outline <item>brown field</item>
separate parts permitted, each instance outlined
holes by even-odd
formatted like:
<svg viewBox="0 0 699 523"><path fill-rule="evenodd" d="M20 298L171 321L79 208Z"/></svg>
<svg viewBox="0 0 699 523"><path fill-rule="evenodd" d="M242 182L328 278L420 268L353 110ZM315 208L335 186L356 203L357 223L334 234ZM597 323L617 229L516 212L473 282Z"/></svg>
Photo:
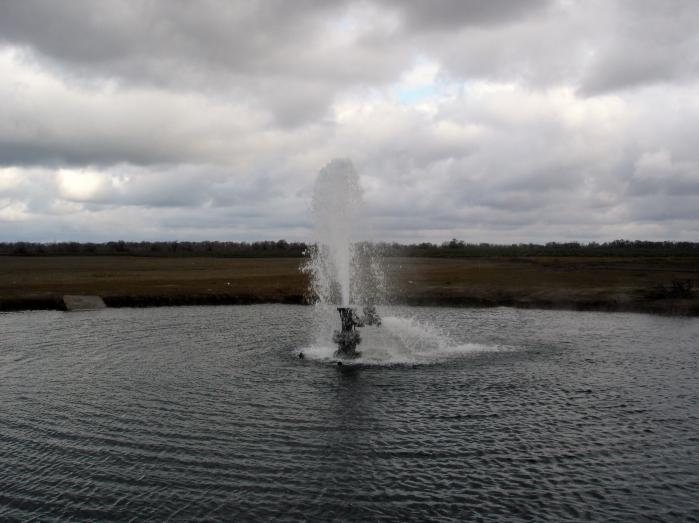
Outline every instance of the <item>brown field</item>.
<svg viewBox="0 0 699 523"><path fill-rule="evenodd" d="M699 294L695 291L678 293L672 282L690 283L696 289L699 272L699 258L652 258L528 257L524 258L445 258L439 259L417 258L398 260L391 265L397 287L395 294L410 303L434 303L470 305L509 305L521 307L590 309L595 310L622 310L687 314L699 314Z"/></svg>
<svg viewBox="0 0 699 523"><path fill-rule="evenodd" d="M696 289L699 272L699 258L606 258L542 257L538 258L391 258L386 260L392 299L395 303L474 306L506 305L528 307L623 310L699 315L699 294ZM0 310L11 310L61 307L61 297L66 294L100 295L110 306L136 306L178 304L254 303L265 302L305 303L308 279L299 271L300 258L163 258L94 256L89 257L0 257ZM687 280L693 282L694 290L686 290ZM677 281L686 288L677 288Z"/></svg>

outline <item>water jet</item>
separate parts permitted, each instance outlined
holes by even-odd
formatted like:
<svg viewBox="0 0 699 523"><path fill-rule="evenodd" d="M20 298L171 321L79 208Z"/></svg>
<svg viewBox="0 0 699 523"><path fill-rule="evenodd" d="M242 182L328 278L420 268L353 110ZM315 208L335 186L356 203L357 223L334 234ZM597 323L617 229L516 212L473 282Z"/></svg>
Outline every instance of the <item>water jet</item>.
<svg viewBox="0 0 699 523"><path fill-rule="evenodd" d="M311 291L315 298L318 327L318 340L320 344L327 341L330 333L332 341L337 347L335 357L346 359L356 359L362 354L356 350L362 339L358 329L370 325L380 326L381 320L374 306L382 297L384 278L380 261L373 248L366 240L366 215L358 176L350 160L334 159L320 171L314 187L312 209L316 242L309 250L310 258L304 270L310 274ZM337 318L335 309L340 317L340 328L337 330ZM356 311L361 307L361 314Z"/></svg>

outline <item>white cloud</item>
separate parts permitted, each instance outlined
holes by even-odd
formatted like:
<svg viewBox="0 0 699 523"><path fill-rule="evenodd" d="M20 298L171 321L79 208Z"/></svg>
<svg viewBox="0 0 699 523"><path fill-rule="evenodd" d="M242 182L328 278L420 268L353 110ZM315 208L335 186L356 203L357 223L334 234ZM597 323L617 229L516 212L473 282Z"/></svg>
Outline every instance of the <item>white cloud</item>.
<svg viewBox="0 0 699 523"><path fill-rule="evenodd" d="M15 167L6 167L4 168L0 168L0 194L6 193L16 188L20 185L21 179L21 170Z"/></svg>
<svg viewBox="0 0 699 523"><path fill-rule="evenodd" d="M64 199L76 201L89 201L95 198L106 189L108 182L103 176L96 172L82 169L78 170L72 169L59 169L57 173L57 179L59 191L59 195Z"/></svg>
<svg viewBox="0 0 699 523"><path fill-rule="evenodd" d="M18 201L14 201L7 199L0 199L0 221L7 222L16 222L27 219L30 217L27 212L27 207L25 203ZM15 233L19 232L14 226Z"/></svg>

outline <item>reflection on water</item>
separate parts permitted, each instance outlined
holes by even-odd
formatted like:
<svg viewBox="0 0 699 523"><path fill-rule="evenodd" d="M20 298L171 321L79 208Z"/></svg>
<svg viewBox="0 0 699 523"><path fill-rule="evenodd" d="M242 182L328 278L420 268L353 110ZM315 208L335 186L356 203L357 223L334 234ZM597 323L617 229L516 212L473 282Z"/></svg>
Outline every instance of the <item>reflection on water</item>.
<svg viewBox="0 0 699 523"><path fill-rule="evenodd" d="M0 519L246 519L465 520L482 518L508 520L690 520L698 517L699 423L698 320L638 315L490 309L415 308L383 311L394 331L367 336L361 347L366 355L359 363L340 367L325 359L309 330L312 308L289 306L251 306L108 310L82 313L39 312L0 314ZM298 360L298 351L316 349L315 357ZM421 324L433 330L421 335Z"/></svg>

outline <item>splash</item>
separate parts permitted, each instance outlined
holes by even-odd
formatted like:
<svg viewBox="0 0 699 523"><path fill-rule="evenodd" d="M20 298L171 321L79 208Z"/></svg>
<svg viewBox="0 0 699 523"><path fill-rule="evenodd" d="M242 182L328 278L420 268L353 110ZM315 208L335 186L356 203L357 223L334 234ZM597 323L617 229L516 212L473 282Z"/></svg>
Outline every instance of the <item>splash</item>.
<svg viewBox="0 0 699 523"><path fill-rule="evenodd" d="M486 352L497 352L511 350L507 347L474 343L458 343L439 329L427 322L408 317L394 316L385 316L381 327L364 329L362 334L364 338L362 356L351 363L362 365L430 365L457 358L469 357ZM334 361L336 347L328 340L320 339L310 346L303 349L305 356L310 359L320 361Z"/></svg>

